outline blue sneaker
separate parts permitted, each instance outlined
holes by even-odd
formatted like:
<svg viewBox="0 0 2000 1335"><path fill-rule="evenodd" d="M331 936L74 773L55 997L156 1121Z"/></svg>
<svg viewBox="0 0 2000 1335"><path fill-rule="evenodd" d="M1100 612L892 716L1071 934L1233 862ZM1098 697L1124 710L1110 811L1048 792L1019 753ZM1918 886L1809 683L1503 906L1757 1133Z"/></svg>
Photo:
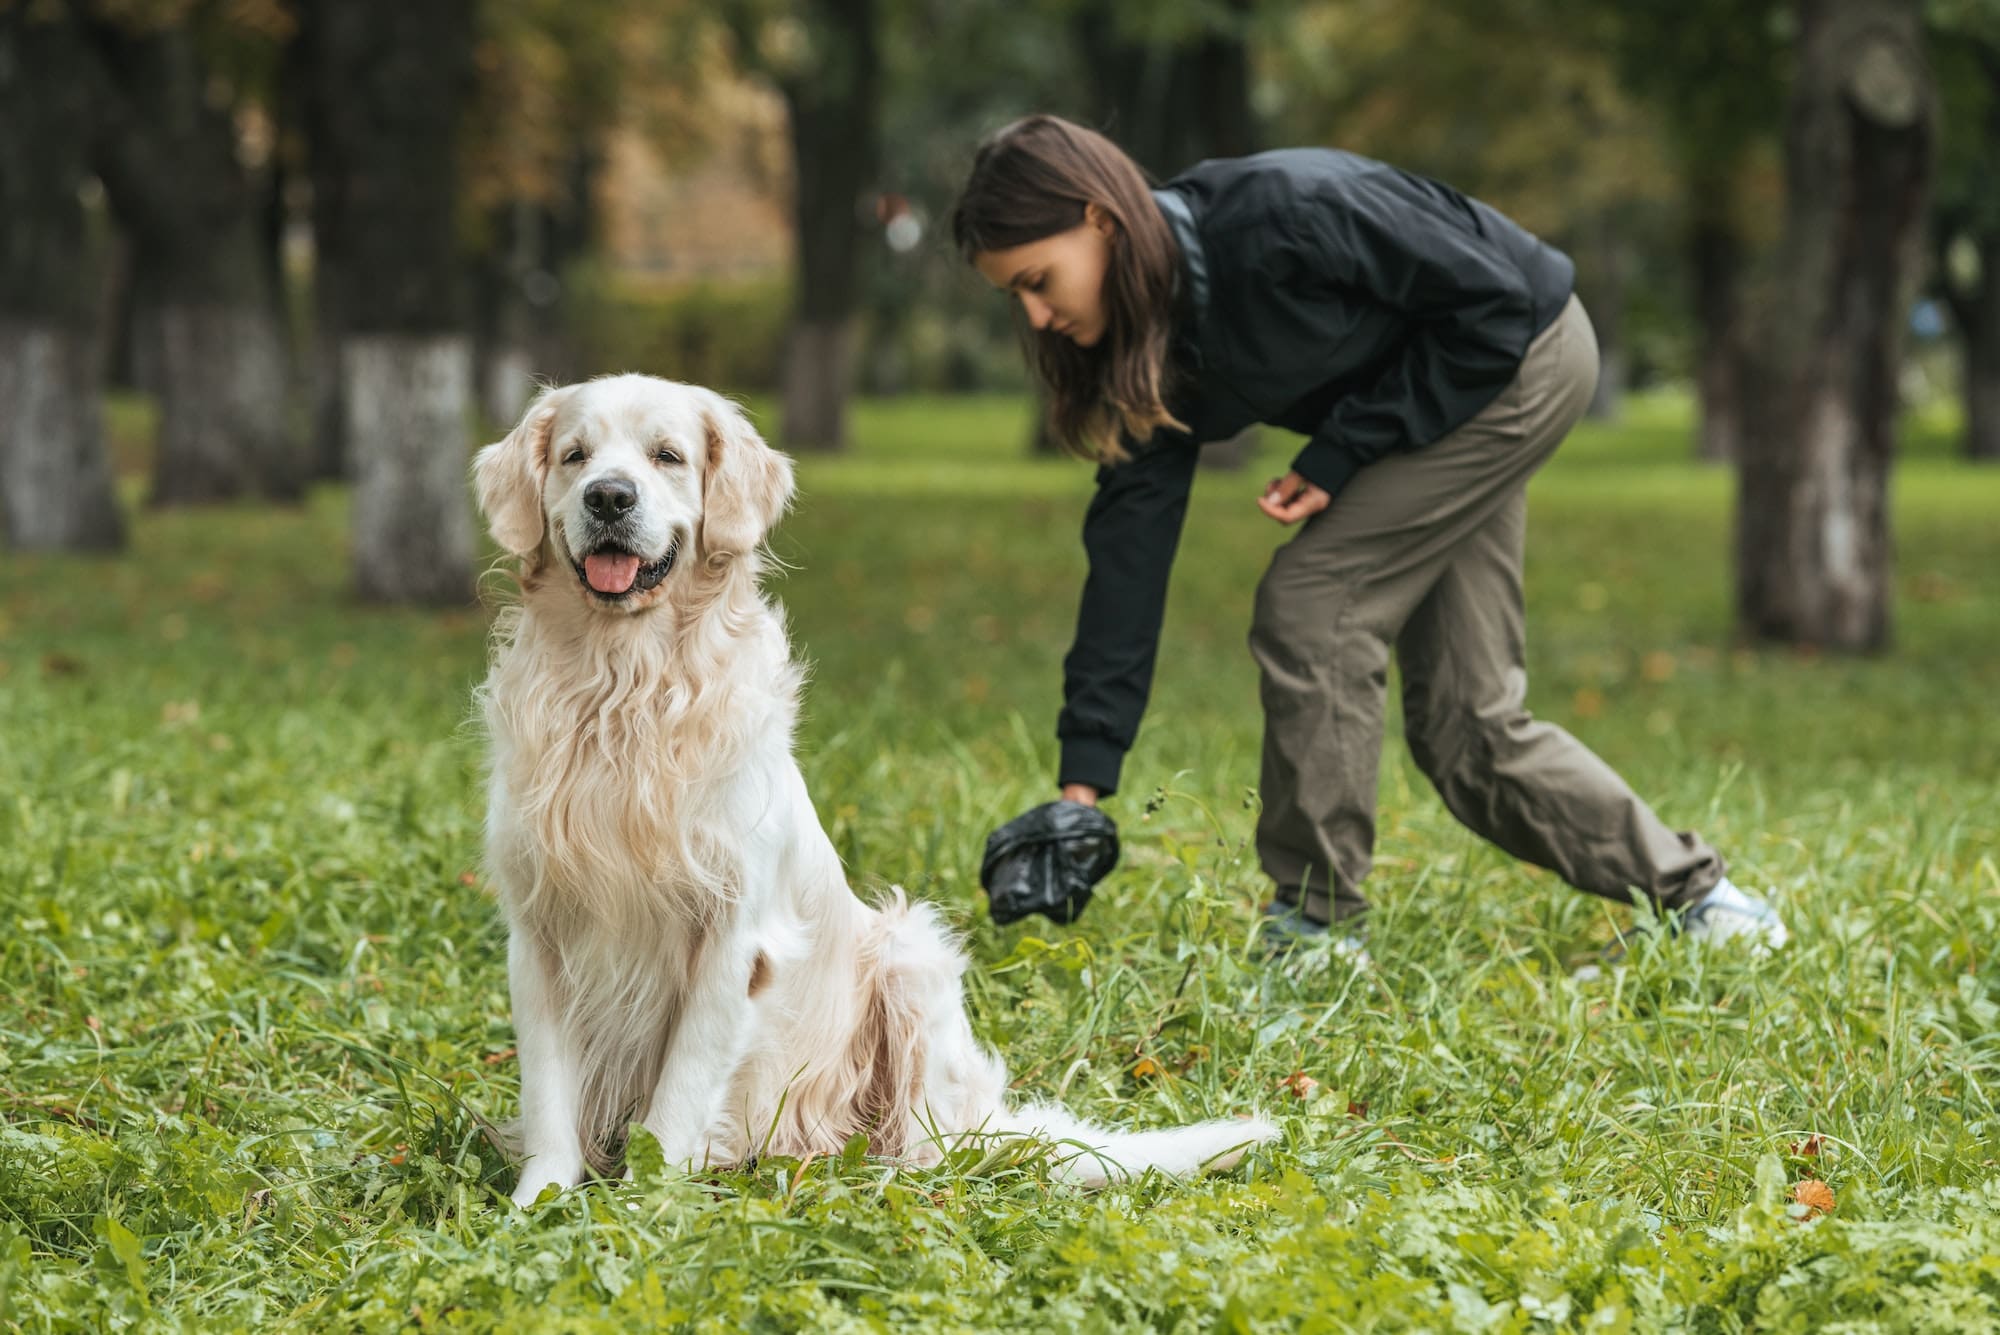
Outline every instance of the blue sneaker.
<svg viewBox="0 0 2000 1335"><path fill-rule="evenodd" d="M1329 925L1309 918L1299 906L1274 901L1264 906L1260 934L1260 949L1266 959L1275 960L1300 949L1330 942L1331 953L1357 968L1367 967L1373 963L1359 935L1350 933L1334 938Z"/></svg>
<svg viewBox="0 0 2000 1335"><path fill-rule="evenodd" d="M1776 911L1768 902L1739 888L1725 877L1704 898L1677 915L1666 919L1669 932L1706 944L1743 939L1754 958L1764 958L1787 942L1790 934ZM1632 941L1653 931L1651 924L1640 922L1604 951L1598 962L1584 964L1571 972L1577 981L1593 981L1601 977L1605 968L1621 966Z"/></svg>
<svg viewBox="0 0 2000 1335"><path fill-rule="evenodd" d="M1754 956L1763 957L1787 943L1790 934L1774 908L1764 900L1744 891L1725 878L1697 903L1686 910L1681 919L1679 930L1691 939L1705 943L1738 940L1747 941Z"/></svg>

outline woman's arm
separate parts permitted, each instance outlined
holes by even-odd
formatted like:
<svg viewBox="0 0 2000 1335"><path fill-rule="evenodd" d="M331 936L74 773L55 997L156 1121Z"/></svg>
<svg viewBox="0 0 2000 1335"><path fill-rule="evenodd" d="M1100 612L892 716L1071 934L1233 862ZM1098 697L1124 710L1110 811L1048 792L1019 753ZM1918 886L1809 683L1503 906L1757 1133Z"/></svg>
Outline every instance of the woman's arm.
<svg viewBox="0 0 2000 1335"><path fill-rule="evenodd" d="M1124 756L1135 738L1150 692L1171 567L1181 533L1199 449L1183 436L1162 433L1157 443L1141 448L1128 462L1099 469L1098 488L1084 521L1083 539L1089 561L1073 645L1064 661L1064 706L1057 725L1062 754L1058 779L1066 797L1087 788L1096 796L1108 796L1117 789Z"/></svg>

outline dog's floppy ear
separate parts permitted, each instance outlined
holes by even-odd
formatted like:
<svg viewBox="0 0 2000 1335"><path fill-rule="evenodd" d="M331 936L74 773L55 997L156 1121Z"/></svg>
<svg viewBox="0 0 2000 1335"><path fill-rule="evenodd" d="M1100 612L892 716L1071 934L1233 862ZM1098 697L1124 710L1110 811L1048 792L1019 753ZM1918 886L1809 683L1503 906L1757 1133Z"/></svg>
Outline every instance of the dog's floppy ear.
<svg viewBox="0 0 2000 1335"><path fill-rule="evenodd" d="M544 528L542 485L548 466L549 439L556 407L568 388L544 389L528 407L519 423L505 438L480 450L473 469L479 504L494 538L506 551L523 558L531 557L541 546Z"/></svg>
<svg viewBox="0 0 2000 1335"><path fill-rule="evenodd" d="M707 454L700 542L707 555L739 556L756 549L783 513L794 495L793 468L790 458L767 445L736 404L710 391L702 391L707 437Z"/></svg>

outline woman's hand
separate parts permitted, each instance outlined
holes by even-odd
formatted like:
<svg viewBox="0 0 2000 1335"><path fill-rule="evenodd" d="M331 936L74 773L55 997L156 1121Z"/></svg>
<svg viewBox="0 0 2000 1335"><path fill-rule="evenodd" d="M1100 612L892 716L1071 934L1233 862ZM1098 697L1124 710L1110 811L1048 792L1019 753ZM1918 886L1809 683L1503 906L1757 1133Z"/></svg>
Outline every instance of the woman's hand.
<svg viewBox="0 0 2000 1335"><path fill-rule="evenodd" d="M1061 797L1065 800L1093 807L1097 806L1099 795L1098 790L1089 784L1072 783L1061 786Z"/></svg>
<svg viewBox="0 0 2000 1335"><path fill-rule="evenodd" d="M1258 500L1259 507L1268 516L1280 523L1289 525L1326 509L1332 499L1328 492L1293 472L1288 472L1283 478L1272 480Z"/></svg>

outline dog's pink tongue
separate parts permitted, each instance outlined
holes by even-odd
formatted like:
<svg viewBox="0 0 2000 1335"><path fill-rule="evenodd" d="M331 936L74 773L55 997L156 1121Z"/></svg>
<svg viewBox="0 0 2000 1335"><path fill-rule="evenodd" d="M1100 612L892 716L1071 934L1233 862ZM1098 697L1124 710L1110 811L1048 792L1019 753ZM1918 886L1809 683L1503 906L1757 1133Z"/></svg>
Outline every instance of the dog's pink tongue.
<svg viewBox="0 0 2000 1335"><path fill-rule="evenodd" d="M585 557L585 572L590 588L601 593L620 594L629 590L635 581L641 562L639 556L627 554L599 553Z"/></svg>

